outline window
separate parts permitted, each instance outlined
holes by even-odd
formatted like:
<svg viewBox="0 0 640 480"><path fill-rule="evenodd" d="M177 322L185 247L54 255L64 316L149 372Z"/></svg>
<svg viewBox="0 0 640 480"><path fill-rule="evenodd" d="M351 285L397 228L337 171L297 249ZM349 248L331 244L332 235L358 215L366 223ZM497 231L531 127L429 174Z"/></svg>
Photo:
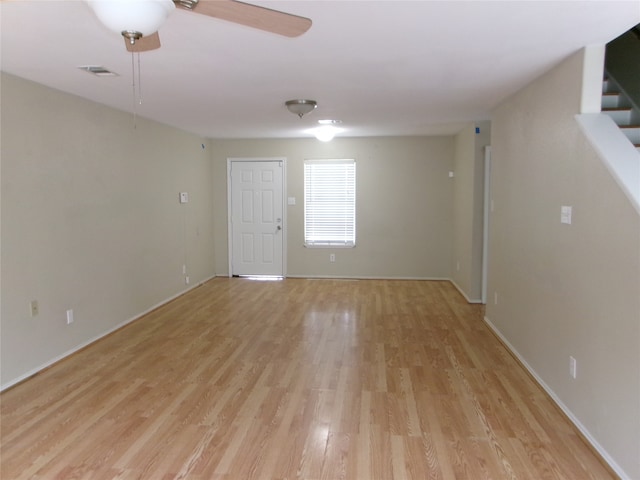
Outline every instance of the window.
<svg viewBox="0 0 640 480"><path fill-rule="evenodd" d="M341 159L339 160L305 160L304 167L304 230L305 246L318 247L355 247L355 159Z"/></svg>

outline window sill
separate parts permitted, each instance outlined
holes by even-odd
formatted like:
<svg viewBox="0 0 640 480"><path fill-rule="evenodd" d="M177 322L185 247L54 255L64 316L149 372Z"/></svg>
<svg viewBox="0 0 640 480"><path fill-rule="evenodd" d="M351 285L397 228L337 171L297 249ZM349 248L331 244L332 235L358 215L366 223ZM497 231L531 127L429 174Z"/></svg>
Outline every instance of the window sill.
<svg viewBox="0 0 640 480"><path fill-rule="evenodd" d="M302 245L306 248L319 249L347 249L354 248L357 246L355 245L333 244L306 244Z"/></svg>

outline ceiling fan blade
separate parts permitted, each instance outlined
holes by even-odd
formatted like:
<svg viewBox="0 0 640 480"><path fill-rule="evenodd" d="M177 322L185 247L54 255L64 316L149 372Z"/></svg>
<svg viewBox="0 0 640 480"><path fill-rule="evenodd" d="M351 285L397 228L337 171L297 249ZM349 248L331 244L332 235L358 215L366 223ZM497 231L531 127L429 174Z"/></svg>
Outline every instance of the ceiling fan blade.
<svg viewBox="0 0 640 480"><path fill-rule="evenodd" d="M303 34L310 28L312 23L310 19L234 0L201 0L193 7L192 11L209 16L288 37L296 37ZM174 0L177 6L189 10L189 1Z"/></svg>
<svg viewBox="0 0 640 480"><path fill-rule="evenodd" d="M158 32L153 33L153 34L142 37L135 41L135 44L132 45L129 40L130 39L124 38L127 51L132 52L144 52L157 49L161 46Z"/></svg>

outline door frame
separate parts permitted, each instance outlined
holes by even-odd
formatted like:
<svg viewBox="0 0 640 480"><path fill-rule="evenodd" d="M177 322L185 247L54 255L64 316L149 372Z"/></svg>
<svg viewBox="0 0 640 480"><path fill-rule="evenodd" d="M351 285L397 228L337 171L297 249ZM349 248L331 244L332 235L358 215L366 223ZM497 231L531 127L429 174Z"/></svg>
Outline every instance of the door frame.
<svg viewBox="0 0 640 480"><path fill-rule="evenodd" d="M283 277L286 277L287 267L287 191L287 161L286 157L227 157L227 215L228 247L227 251L228 259L228 277L233 277L233 242L232 219L232 192L231 171L233 162L282 162L282 168L282 239L282 267Z"/></svg>
<svg viewBox="0 0 640 480"><path fill-rule="evenodd" d="M489 231L491 211L491 160L491 145L485 146L484 157L484 181L483 204L483 237L482 260L482 268L481 303L486 305L487 301L489 258Z"/></svg>

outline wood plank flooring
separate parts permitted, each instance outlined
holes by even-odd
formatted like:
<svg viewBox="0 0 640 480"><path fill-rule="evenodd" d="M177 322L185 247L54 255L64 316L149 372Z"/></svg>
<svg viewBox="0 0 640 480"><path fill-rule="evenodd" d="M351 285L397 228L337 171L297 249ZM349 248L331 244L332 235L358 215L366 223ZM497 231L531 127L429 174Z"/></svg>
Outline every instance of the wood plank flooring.
<svg viewBox="0 0 640 480"><path fill-rule="evenodd" d="M448 282L355 280L351 281L290 279L274 282L216 278L1 395L1 479L155 479L230 480L259 479L356 480L609 479L613 478L558 410L483 324L481 306L467 304Z"/></svg>

